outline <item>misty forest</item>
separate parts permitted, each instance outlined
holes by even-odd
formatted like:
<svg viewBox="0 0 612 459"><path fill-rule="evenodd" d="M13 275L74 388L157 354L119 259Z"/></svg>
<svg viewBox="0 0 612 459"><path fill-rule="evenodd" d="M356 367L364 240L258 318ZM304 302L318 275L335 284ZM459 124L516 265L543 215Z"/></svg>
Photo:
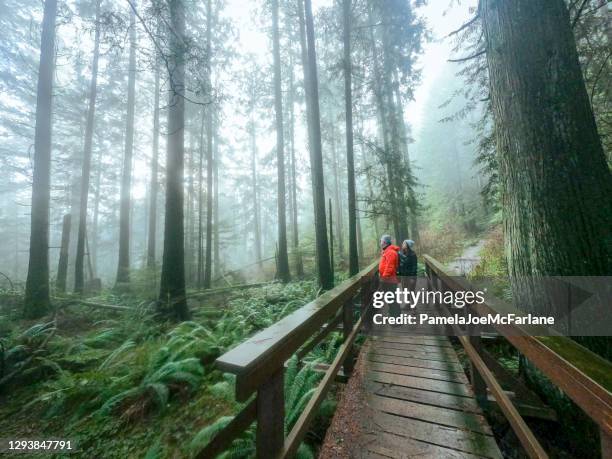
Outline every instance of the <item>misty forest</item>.
<svg viewBox="0 0 612 459"><path fill-rule="evenodd" d="M612 276L612 3L601 0L0 0L0 437L72 439L85 457L207 457L201 452L221 431L241 422L236 377L217 368L215 360L240 343L344 283L380 258L380 235L391 234L395 245L413 239L420 275L425 273L422 256L426 253L448 267L468 257L477 261L461 274L471 278L497 277L498 297L521 306L532 293L514 279L529 275ZM496 344L490 350L508 372L516 374L558 412L554 419L527 419L542 443L553 449L552 457L590 457L599 444L597 427L561 392L554 389L513 350ZM286 356L281 437L292 431L341 346L341 327L303 353ZM344 386L337 380L319 405L294 454L299 458L325 456L326 434ZM258 445L259 427L247 425L221 457L266 457ZM504 419L486 413L505 457L522 457L519 442ZM609 340L586 338L579 343L607 360L612 357Z"/></svg>

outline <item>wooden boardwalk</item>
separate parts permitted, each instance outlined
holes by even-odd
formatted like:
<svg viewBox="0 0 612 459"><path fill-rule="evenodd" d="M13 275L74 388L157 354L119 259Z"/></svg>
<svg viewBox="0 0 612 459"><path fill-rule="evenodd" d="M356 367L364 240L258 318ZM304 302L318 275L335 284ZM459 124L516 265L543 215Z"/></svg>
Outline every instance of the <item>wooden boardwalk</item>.
<svg viewBox="0 0 612 459"><path fill-rule="evenodd" d="M261 459L292 459L309 433L320 432L322 426L313 427L319 419L318 410L334 386L340 393L340 400L319 455L319 459L382 458L498 458L502 456L453 347L446 336L456 330L435 330L426 326L391 326L385 329L372 326L370 314L381 310L373 308L373 293L378 287L376 261L359 273L230 350L216 360L217 369L236 375L236 400L246 404L194 457L210 459L231 448L232 443L256 422L256 458ZM514 326L510 331L504 327L500 335L577 404L601 429L601 457L612 457L612 395L609 382L612 365L567 337L533 337ZM543 459L549 457L521 415L552 419L549 415L542 417L543 405L483 348L480 337L467 338L456 334L469 362L477 394L499 408L529 457ZM284 375L286 362L294 355L304 358L341 324L343 340L333 361L325 367L325 374L287 435L281 429L285 421ZM427 281L420 279L417 288L428 288L435 291L465 291L474 289L466 281L449 276L438 261L425 255ZM481 315L518 310L498 299L490 298L476 310ZM354 366L354 344L364 329L369 333ZM341 369L350 376L346 385L333 385ZM433 312L427 305L419 305L412 313ZM362 314L355 318L356 298Z"/></svg>
<svg viewBox="0 0 612 459"><path fill-rule="evenodd" d="M382 458L502 458L491 430L477 403L468 380L447 337L408 336L400 333L390 334L370 337L362 349L358 365L341 400L321 456L325 458L349 457L377 459Z"/></svg>

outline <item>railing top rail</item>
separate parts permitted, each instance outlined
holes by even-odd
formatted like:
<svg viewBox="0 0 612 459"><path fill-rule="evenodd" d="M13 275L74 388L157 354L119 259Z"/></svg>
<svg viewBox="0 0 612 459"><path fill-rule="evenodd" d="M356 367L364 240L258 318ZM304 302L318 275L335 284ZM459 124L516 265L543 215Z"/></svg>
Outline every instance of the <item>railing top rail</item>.
<svg viewBox="0 0 612 459"><path fill-rule="evenodd" d="M347 301L358 292L362 279L374 273L378 264L377 260L354 276L267 328L261 331L221 356L216 361L217 368L238 376L237 387L237 396L238 400L244 400L262 383L283 365L285 361Z"/></svg>
<svg viewBox="0 0 612 459"><path fill-rule="evenodd" d="M612 433L612 364L568 337L558 336L532 336L515 332L522 327L505 325L495 327L514 347L522 353L545 375L562 390L596 422L608 433ZM442 264L426 254L423 258L426 264L442 281L447 287L456 290L472 286L467 280L459 279L448 274ZM480 314L487 313L503 313L517 310L513 306L499 299L485 297L485 302L474 309Z"/></svg>

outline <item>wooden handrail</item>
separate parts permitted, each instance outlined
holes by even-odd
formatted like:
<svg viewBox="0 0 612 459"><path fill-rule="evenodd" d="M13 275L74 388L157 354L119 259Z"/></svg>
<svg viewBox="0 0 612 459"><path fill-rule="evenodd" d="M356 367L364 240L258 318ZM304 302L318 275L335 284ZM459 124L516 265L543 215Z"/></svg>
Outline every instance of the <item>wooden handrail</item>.
<svg viewBox="0 0 612 459"><path fill-rule="evenodd" d="M210 459L226 449L253 421L257 421L256 455L258 459L291 457L297 450L320 404L324 399L341 366L346 374L351 372L354 341L362 325L375 288L378 260L351 278L227 352L215 361L219 369L236 375L236 399L241 402L251 399L247 406L195 456ZM299 350L298 355L302 357L312 350L314 345L334 330L341 320L344 340L334 360L287 438L283 436L284 413L284 366L286 361ZM354 300L361 295L361 313L358 322L354 323Z"/></svg>
<svg viewBox="0 0 612 459"><path fill-rule="evenodd" d="M278 370L324 323L334 315L345 302L357 294L360 288L363 278L372 274L376 271L376 261L359 273L336 287L326 292L311 302L240 344L217 359L216 364L220 370L237 375L236 396L238 401L244 401Z"/></svg>
<svg viewBox="0 0 612 459"><path fill-rule="evenodd" d="M498 332L520 352L554 384L565 393L588 415L598 424L601 430L602 448L609 448L612 432L612 364L569 338L561 336L532 336L539 331L544 335L552 335L551 330L538 326L528 327L513 325L494 325ZM448 274L441 263L429 256L424 255L426 270L431 285L435 287L438 278L445 288L453 291L474 289L467 280ZM522 313L508 303L498 299L485 296L485 302L471 307L480 316L491 314ZM468 356L495 396L495 382L489 380L491 375L478 354L474 354L475 349L467 339L461 339ZM532 439L523 429L523 425L515 419L511 423L514 428L519 430L517 433L531 457L541 457L533 446ZM512 409L503 411L507 416ZM507 404L505 399L500 405ZM601 457L606 457L603 451Z"/></svg>

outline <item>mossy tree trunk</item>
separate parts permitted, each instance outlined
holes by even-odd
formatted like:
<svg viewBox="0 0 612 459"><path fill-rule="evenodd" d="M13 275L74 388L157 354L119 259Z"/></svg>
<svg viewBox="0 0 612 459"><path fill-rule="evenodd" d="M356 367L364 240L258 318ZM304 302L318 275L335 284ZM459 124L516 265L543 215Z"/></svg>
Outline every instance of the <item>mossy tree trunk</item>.
<svg viewBox="0 0 612 459"><path fill-rule="evenodd" d="M278 213L277 268L277 278L283 282L288 282L290 278L287 243L286 206L286 198L284 144L284 134L282 101L280 43L279 34L279 9L278 0L272 0L272 34L273 50L274 72L274 99L275 105L276 127L277 179L277 209Z"/></svg>
<svg viewBox="0 0 612 459"><path fill-rule="evenodd" d="M161 314L177 320L188 320L190 316L186 300L184 250L184 193L183 189L184 171L184 131L185 51L184 47L185 19L184 5L182 0L169 1L172 31L169 35L172 53L169 57L169 77L171 89L168 107L168 128L166 170L166 189L164 245L160 290L159 306Z"/></svg>
<svg viewBox="0 0 612 459"><path fill-rule="evenodd" d="M78 293L82 293L84 288L84 264L88 201L92 154L93 137L97 90L97 84L100 38L100 1L98 0L96 4L95 29L94 48L90 86L84 145L83 154L83 161L81 175L81 180L77 242L75 261L75 281L74 290Z"/></svg>
<svg viewBox="0 0 612 459"><path fill-rule="evenodd" d="M536 311L543 307L530 300L531 291L519 280L530 275L612 275L612 180L606 162L579 64L568 12L563 0L483 0L480 5L484 26L492 103L495 117L503 204L507 255L516 298L524 308Z"/></svg>

